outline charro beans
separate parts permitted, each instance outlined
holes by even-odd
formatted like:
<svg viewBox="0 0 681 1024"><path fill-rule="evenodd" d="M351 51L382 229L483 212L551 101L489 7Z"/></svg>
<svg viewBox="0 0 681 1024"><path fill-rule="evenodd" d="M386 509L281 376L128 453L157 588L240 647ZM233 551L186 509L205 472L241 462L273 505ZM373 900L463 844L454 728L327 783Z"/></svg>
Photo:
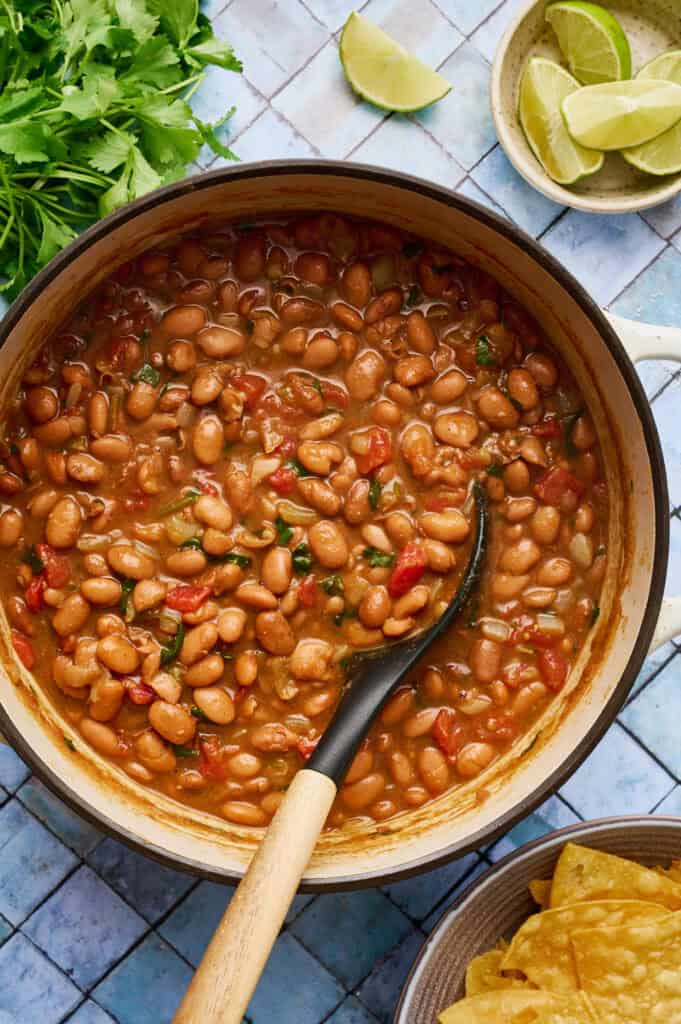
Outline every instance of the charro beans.
<svg viewBox="0 0 681 1024"><path fill-rule="evenodd" d="M532 730L566 679L590 628L600 629L609 614L600 595L608 564L608 486L595 423L571 375L535 323L493 280L452 253L387 226L326 212L241 226L213 225L132 260L125 278L102 283L27 369L7 415L0 450L0 574L17 653L95 751L118 764L137 783L244 827L265 826L334 715L356 653L406 638L435 621L457 590L475 538L474 485L481 485L490 503L490 539L476 601L384 706L349 770L326 827L337 828L354 816L383 823L491 770L520 735Z"/></svg>

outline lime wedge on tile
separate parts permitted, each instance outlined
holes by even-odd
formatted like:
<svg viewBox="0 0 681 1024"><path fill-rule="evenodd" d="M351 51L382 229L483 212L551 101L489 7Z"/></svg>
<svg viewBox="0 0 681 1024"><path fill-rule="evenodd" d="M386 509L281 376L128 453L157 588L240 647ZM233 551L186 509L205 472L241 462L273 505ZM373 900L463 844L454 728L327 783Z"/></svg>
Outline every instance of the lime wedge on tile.
<svg viewBox="0 0 681 1024"><path fill-rule="evenodd" d="M657 176L672 174L681 172L681 121L651 141L623 151L622 155L627 162L638 169ZM681 85L681 50L677 49L661 54L643 67L637 74L637 79L653 79L670 81Z"/></svg>
<svg viewBox="0 0 681 1024"><path fill-rule="evenodd" d="M560 47L572 73L580 83L588 85L627 79L631 76L631 55L628 40L618 20L608 11L596 4L579 0L570 0L566 2L551 3L546 10L546 20L552 27L557 36Z"/></svg>
<svg viewBox="0 0 681 1024"><path fill-rule="evenodd" d="M353 12L345 23L340 39L340 60L347 80L356 93L376 106L389 111L407 112L419 110L443 98L451 89L451 84L442 76L427 66L365 17Z"/></svg>
<svg viewBox="0 0 681 1024"><path fill-rule="evenodd" d="M614 82L584 87L568 95L561 105L568 129L574 140L586 147L601 150L616 150L640 145L660 135L681 120L681 86L674 83L650 79L638 79L631 81Z"/></svg>
<svg viewBox="0 0 681 1024"><path fill-rule="evenodd" d="M599 170L604 162L602 154L583 148L570 137L561 113L561 104L565 98L579 89L579 83L561 66L545 58L535 57L529 61L521 79L518 110L520 122L530 147L548 175L556 182L566 185L573 184L581 178Z"/></svg>

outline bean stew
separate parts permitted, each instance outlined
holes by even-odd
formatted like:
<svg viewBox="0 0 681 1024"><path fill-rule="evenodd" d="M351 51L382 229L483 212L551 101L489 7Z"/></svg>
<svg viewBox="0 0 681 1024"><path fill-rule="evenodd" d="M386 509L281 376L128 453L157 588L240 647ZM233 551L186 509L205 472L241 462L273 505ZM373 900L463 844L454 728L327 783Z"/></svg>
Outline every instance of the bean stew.
<svg viewBox="0 0 681 1024"><path fill-rule="evenodd" d="M361 818L381 822L474 778L508 749L563 687L573 661L597 615L607 556L608 497L595 430L574 381L533 320L489 277L454 254L384 225L324 213L265 223L215 225L130 261L91 294L27 370L11 407L0 443L0 575L16 653L89 745L142 784L240 825L267 825L292 777L313 751L342 693L350 654L407 636L437 618L459 585L472 541L473 483L483 482L491 509L490 541L481 588L458 622L387 705L357 755L328 820L330 829Z"/></svg>

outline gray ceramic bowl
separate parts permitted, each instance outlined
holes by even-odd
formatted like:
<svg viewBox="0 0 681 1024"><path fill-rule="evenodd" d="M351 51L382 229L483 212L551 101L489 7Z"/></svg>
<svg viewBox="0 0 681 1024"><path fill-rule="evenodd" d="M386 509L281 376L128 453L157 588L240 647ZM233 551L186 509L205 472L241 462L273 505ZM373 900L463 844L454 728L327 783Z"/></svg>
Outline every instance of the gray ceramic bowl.
<svg viewBox="0 0 681 1024"><path fill-rule="evenodd" d="M550 877L565 842L572 841L649 865L667 865L670 860L681 857L681 817L612 817L573 826L555 832L523 847L506 857L472 884L446 912L425 943L404 985L394 1018L394 1024L434 1024L438 1013L464 995L465 968L474 956L493 947L501 937L508 939L537 907L527 891L531 879Z"/></svg>
<svg viewBox="0 0 681 1024"><path fill-rule="evenodd" d="M548 176L530 149L517 116L519 81L530 56L541 56L564 63L555 35L545 21L546 0L527 0L510 24L500 42L494 60L490 89L492 111L499 141L516 169L532 186L556 202L589 212L610 213L635 212L666 201L681 192L681 174L659 177L643 174L632 168L616 153L608 153L602 170L571 187L560 186ZM668 49L681 47L681 0L602 0L604 6L617 16L626 32L631 46L633 75L649 60Z"/></svg>

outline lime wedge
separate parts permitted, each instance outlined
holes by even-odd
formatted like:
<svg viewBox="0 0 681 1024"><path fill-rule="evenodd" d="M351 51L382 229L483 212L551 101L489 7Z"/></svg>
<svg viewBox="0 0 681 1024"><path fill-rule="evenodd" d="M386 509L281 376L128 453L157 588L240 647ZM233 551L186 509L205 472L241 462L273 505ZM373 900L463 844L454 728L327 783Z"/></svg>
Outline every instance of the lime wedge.
<svg viewBox="0 0 681 1024"><path fill-rule="evenodd" d="M681 119L681 85L655 80L637 79L632 81L614 82L585 87L567 96L561 107L569 132L576 141L589 148L604 150L616 150L640 145L658 136Z"/></svg>
<svg viewBox="0 0 681 1024"><path fill-rule="evenodd" d="M661 54L642 67L636 75L636 79L650 79L670 81L681 85L681 50L675 49Z"/></svg>
<svg viewBox="0 0 681 1024"><path fill-rule="evenodd" d="M561 66L545 58L535 57L529 61L521 79L519 98L519 119L531 149L549 176L558 183L567 185L599 170L603 163L603 155L586 149L573 141L568 132L561 113L561 103L569 95L580 89L579 83Z"/></svg>
<svg viewBox="0 0 681 1024"><path fill-rule="evenodd" d="M648 143L622 151L622 155L627 162L641 171L658 176L673 174L681 172L681 121ZM637 73L637 79L667 80L681 85L681 50L673 50L662 54L652 60Z"/></svg>
<svg viewBox="0 0 681 1024"><path fill-rule="evenodd" d="M546 10L546 20L554 29L562 52L572 73L580 83L588 85L627 79L631 76L631 55L628 40L620 24L614 16L599 5L578 0L550 4Z"/></svg>
<svg viewBox="0 0 681 1024"><path fill-rule="evenodd" d="M340 40L340 58L344 73L353 90L364 99L385 110L403 112L419 110L443 98L451 89L451 84L442 76L421 62L372 22L353 11L345 23Z"/></svg>

